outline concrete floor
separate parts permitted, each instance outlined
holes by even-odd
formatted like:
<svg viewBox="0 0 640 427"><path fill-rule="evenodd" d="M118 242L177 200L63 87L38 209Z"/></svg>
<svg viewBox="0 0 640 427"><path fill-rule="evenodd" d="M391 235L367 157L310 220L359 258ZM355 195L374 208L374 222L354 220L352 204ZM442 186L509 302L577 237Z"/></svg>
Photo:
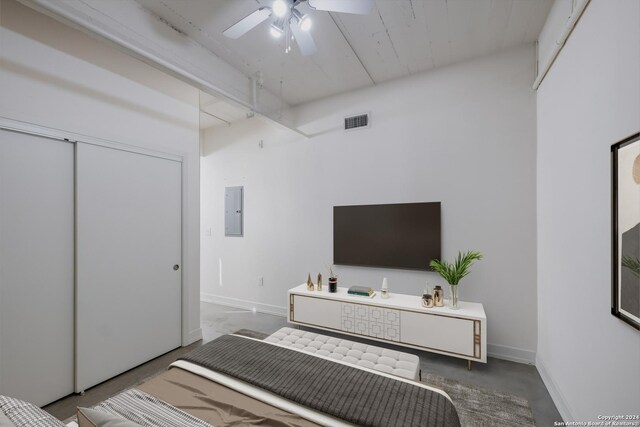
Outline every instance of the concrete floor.
<svg viewBox="0 0 640 427"><path fill-rule="evenodd" d="M446 356L375 342L374 345L381 346L418 355L420 359L422 371L431 373L472 385L526 398L529 402L537 426L553 426L555 421L563 421L537 371L534 366L489 357L487 364L473 363L471 371L467 370L466 361ZM283 327L288 325L285 317L259 313L207 303L201 303L201 319L204 341L208 341L243 328L270 334ZM324 331L315 330L320 333L371 344L371 341Z"/></svg>
<svg viewBox="0 0 640 427"><path fill-rule="evenodd" d="M42 408L60 420L65 420L75 415L78 407L91 407L123 391L133 387L158 374L166 370L169 365L178 359L177 358L202 345L202 341L198 341L189 346L176 349L104 382L86 390L84 395L72 394L56 401Z"/></svg>
<svg viewBox="0 0 640 427"><path fill-rule="evenodd" d="M283 327L288 325L285 317L270 315L208 303L201 303L201 322L203 333L203 340L184 348L179 348L94 387L86 391L85 396L71 395L49 405L43 409L62 420L66 419L75 414L76 406L91 406L141 382L150 377L165 370L167 366L183 354L199 346L220 336L242 329L247 329L270 334ZM468 384L524 397L528 400L537 426L553 426L554 421L562 420L535 367L530 365L489 358L487 364L474 363L471 371L467 370L465 361L454 358L376 342L375 345L412 353L420 357L422 372L428 372ZM343 336L346 339L368 343L365 339ZM340 337L337 333L319 332Z"/></svg>

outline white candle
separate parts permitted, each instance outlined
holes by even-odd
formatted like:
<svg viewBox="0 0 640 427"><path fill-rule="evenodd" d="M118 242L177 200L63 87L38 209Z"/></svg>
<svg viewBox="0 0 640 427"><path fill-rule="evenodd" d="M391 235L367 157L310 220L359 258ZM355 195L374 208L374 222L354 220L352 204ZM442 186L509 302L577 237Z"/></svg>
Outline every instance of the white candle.
<svg viewBox="0 0 640 427"><path fill-rule="evenodd" d="M383 280L381 290L381 297L383 298L387 298L389 297L388 288L388 282L386 277L384 277Z"/></svg>

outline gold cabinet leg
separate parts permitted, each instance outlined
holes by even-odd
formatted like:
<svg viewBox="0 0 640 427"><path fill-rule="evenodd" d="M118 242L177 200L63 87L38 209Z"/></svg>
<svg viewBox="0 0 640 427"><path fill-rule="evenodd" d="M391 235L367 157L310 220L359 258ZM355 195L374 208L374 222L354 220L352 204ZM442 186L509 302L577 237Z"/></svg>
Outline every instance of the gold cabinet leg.
<svg viewBox="0 0 640 427"><path fill-rule="evenodd" d="M467 366L468 370L471 370L472 368L472 364L471 360L468 360Z"/></svg>

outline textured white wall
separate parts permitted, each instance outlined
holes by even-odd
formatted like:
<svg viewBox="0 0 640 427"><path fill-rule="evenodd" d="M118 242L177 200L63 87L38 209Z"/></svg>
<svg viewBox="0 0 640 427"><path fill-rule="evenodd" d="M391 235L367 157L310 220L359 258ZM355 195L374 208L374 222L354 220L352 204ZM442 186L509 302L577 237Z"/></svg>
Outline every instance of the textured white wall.
<svg viewBox="0 0 640 427"><path fill-rule="evenodd" d="M549 73L538 90L537 105L538 127L538 286L539 333L537 365L564 420L597 421L597 415L637 414L640 407L640 334L610 314L611 262L611 236L610 145L640 130L640 3L636 0L592 0Z"/></svg>
<svg viewBox="0 0 640 427"><path fill-rule="evenodd" d="M284 313L286 290L305 281L308 273L328 272L326 266L332 262L332 209L334 205L442 201L443 255L451 258L459 250L478 249L486 256L461 283L461 299L483 302L488 316L488 351L519 360L533 361L536 344L535 96L530 88L534 78L534 47L530 45L497 55L300 106L296 111L301 129L316 135L306 140L253 119L206 131L202 167L202 298ZM383 277L388 277L391 291L420 295L428 279L431 285L444 282L434 273L370 268L339 267L342 285L360 284L379 288ZM224 237L223 211L224 186L245 186L245 230L243 238ZM343 116L370 110L372 128L348 133L341 130ZM264 287L258 287L258 278L264 277ZM264 149L257 146L264 139Z"/></svg>
<svg viewBox="0 0 640 427"><path fill-rule="evenodd" d="M190 86L81 33L11 0L0 0L0 116L48 127L162 151L179 151L186 154L188 166L187 192L184 196L188 205L187 229L188 245L184 250L184 266L188 277L187 324L183 325L185 342L192 341L200 336L199 301L199 128L198 91Z"/></svg>

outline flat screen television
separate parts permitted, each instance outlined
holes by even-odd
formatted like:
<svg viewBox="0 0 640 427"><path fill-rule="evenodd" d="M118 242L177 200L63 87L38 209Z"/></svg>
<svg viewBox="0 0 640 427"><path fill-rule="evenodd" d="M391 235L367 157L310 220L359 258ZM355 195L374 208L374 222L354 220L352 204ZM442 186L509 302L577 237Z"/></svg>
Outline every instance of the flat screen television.
<svg viewBox="0 0 640 427"><path fill-rule="evenodd" d="M441 259L441 202L417 203L347 206L334 206L333 218L334 230L334 265L345 265L392 268L430 271L429 262L433 259Z"/></svg>

